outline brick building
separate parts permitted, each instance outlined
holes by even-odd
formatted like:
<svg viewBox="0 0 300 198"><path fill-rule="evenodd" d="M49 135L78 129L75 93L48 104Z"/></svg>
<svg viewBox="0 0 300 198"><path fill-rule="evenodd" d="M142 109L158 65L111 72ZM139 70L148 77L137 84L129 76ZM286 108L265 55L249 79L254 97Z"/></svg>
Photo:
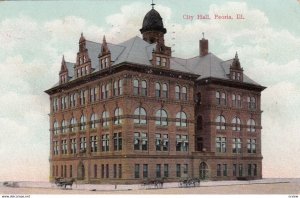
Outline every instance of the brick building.
<svg viewBox="0 0 300 198"><path fill-rule="evenodd" d="M251 80L243 71L237 53L233 59L223 61L208 50L208 40L202 38L199 42L199 53L196 57L188 59L172 57L171 48L165 44L164 35L167 31L164 27L160 14L153 8L145 15L141 30L142 38L135 37L118 44L111 44L103 37L101 44L87 40L82 34L79 40L79 49L75 63L66 62L63 57L58 83L46 91L51 100L50 119L50 181L57 177L74 178L85 183L138 183L147 178L163 178L168 181L174 181L187 177L197 177L214 180L228 180L243 177L257 179L262 177L261 132L261 119L260 96L264 87Z"/></svg>

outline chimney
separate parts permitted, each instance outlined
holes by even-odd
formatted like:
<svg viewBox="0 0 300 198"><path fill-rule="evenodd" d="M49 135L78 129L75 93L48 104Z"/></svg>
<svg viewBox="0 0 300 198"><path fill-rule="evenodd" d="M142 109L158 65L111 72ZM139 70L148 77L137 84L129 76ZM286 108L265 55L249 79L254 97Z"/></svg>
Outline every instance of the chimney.
<svg viewBox="0 0 300 198"><path fill-rule="evenodd" d="M203 35L203 37L200 41L200 56L204 56L208 54L208 40L204 38L204 33L202 33Z"/></svg>

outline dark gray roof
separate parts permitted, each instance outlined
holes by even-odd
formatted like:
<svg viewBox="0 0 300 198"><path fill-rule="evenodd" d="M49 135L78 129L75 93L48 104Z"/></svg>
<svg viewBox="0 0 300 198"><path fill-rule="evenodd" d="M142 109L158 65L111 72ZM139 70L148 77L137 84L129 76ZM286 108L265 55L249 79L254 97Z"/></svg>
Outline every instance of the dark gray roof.
<svg viewBox="0 0 300 198"><path fill-rule="evenodd" d="M66 62L66 64L68 71L68 75L69 77L73 77L74 75L74 63L68 62Z"/></svg>
<svg viewBox="0 0 300 198"><path fill-rule="evenodd" d="M228 74L230 74L230 66L233 60L233 59L228 60L224 61L216 56L212 53L208 53L207 55L203 56L198 56L188 59L183 59L175 57L171 57L171 69L178 70L184 72L189 72L200 75L199 79L198 80L211 77L221 79L230 80ZM244 74L243 82L251 84L260 85L254 81Z"/></svg>
<svg viewBox="0 0 300 198"><path fill-rule="evenodd" d="M201 75L198 80L211 77L215 78L222 79L230 80L228 75L230 70L229 69L232 63L233 59L228 60L224 61L216 56L212 53L208 53L207 55L203 56L197 56L189 59L185 59L174 57L170 58L170 68L173 70L190 73ZM152 52L155 48L157 44L150 44L145 41L139 37L136 36L128 40L117 45L108 43L108 47L111 53L111 58L114 65L125 62L139 64L147 66L152 66L151 62L152 58ZM102 44L90 41L86 41L86 44L88 51L89 56L91 60L92 66L95 69L94 72L99 71L99 62L98 57L101 52L101 45ZM72 77L74 76L74 63L67 62L67 66L69 71L69 76ZM246 75L244 73L244 82L249 84L260 85L252 80ZM73 80L74 78L70 79Z"/></svg>

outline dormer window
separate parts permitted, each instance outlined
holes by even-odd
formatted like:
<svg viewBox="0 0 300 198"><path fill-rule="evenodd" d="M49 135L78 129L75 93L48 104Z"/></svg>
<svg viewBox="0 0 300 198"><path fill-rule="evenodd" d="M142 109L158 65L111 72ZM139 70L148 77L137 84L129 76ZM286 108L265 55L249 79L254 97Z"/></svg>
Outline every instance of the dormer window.
<svg viewBox="0 0 300 198"><path fill-rule="evenodd" d="M234 72L232 72L232 78L234 81L236 77L236 73Z"/></svg>
<svg viewBox="0 0 300 198"><path fill-rule="evenodd" d="M237 80L240 81L241 79L241 74L239 73L237 73Z"/></svg>
<svg viewBox="0 0 300 198"><path fill-rule="evenodd" d="M167 63L166 58L162 58L162 62L161 66L166 66L166 61Z"/></svg>
<svg viewBox="0 0 300 198"><path fill-rule="evenodd" d="M158 55L158 57L156 57L156 65L159 66L161 65L161 59Z"/></svg>
<svg viewBox="0 0 300 198"><path fill-rule="evenodd" d="M101 61L101 69L105 69L105 68L109 67L109 62L110 64L109 57L104 57L106 58L102 58Z"/></svg>

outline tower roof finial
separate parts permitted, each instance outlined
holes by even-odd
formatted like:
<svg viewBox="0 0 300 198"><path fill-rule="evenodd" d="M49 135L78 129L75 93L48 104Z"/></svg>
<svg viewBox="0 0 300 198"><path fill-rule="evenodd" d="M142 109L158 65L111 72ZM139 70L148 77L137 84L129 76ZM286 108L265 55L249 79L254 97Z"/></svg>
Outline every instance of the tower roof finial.
<svg viewBox="0 0 300 198"><path fill-rule="evenodd" d="M155 5L153 1L153 0L152 1L152 5L151 3L152 9L154 9L154 5Z"/></svg>
<svg viewBox="0 0 300 198"><path fill-rule="evenodd" d="M204 32L202 32L203 38L204 40Z"/></svg>

